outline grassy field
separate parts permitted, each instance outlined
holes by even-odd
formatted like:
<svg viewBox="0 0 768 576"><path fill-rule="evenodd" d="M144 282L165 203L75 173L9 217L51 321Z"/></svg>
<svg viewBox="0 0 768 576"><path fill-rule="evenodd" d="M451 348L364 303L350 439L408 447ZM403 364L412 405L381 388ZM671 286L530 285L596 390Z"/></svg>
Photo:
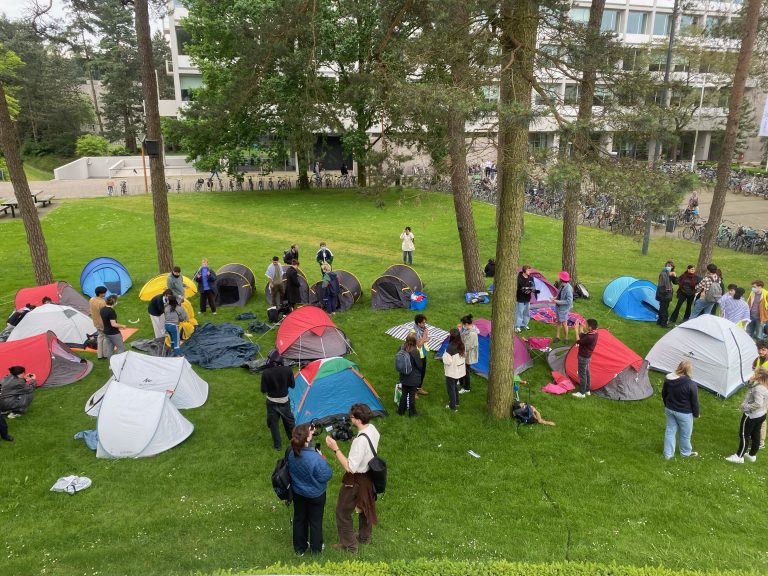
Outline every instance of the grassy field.
<svg viewBox="0 0 768 576"><path fill-rule="evenodd" d="M736 467L722 458L735 450L740 394L724 402L702 392L702 418L696 422L693 443L701 458L665 462L661 454L664 426L659 374L652 375L656 395L639 403L551 396L538 392L550 375L540 360L525 376L532 384L531 400L557 427L522 427L485 417L485 381L475 377L472 394L462 395L459 413L447 412L441 365L429 362L426 386L432 393L418 403L423 416L409 421L394 414L376 424L382 432L381 453L390 467L390 485L379 503L380 525L374 531L374 545L362 548L359 559L389 561L411 558L443 558L451 560L572 561L666 566L677 569L765 569L768 564L765 504L767 461ZM241 369L199 371L212 387L207 405L184 413L196 430L185 443L159 456L141 460L99 461L73 434L96 425L82 410L86 399L109 377L106 362L100 362L88 378L68 387L39 391L27 416L9 423L17 441L0 445L0 510L4 574L180 574L298 562L291 553L290 511L274 498L269 481L274 462L258 378ZM387 266L401 260L399 232L409 224L417 237L414 265L427 286L429 323L448 329L467 313L490 318L490 306L465 306L461 255L450 197L409 191L384 193L381 197L348 191L170 195L175 261L189 274L207 256L214 268L233 261L248 264L259 280L271 258L297 241L309 279L320 277L313 255L321 239L335 252L335 266L356 273L365 291L354 309L334 318L351 339L357 354L350 356L379 392L387 409L392 408L393 356L397 343L383 331L413 317L407 310L372 312L367 287ZM152 335L145 303L138 301L138 288L157 272L150 197L66 201L43 220L55 277L79 286L79 272L89 259L106 254L124 262L134 278L134 288L117 305L120 322L140 318L138 338ZM637 242L594 229L579 230L580 277L594 295L590 301L577 301L576 312L595 318L643 356L664 331L654 325L621 320L600 303L602 288L614 277L625 274L655 280L663 261L672 257L680 268L696 260L697 245L673 240L653 240L649 257L641 257ZM0 302L9 313L15 290L34 283L21 221L0 223ZM560 222L528 216L522 257L554 280L560 261ZM766 260L720 250L715 255L727 281L745 285L768 270ZM489 205L475 205L483 261L495 253L494 211ZM91 477L94 486L74 497L48 492L57 478L71 473ZM325 522L327 545L337 542L332 514L341 473L335 463ZM246 308L265 320L265 305L259 291ZM224 308L215 320L230 321L243 309ZM552 335L553 328L533 322L533 335ZM343 561L342 553L328 550L325 558ZM264 338L264 352L272 346L271 334Z"/></svg>

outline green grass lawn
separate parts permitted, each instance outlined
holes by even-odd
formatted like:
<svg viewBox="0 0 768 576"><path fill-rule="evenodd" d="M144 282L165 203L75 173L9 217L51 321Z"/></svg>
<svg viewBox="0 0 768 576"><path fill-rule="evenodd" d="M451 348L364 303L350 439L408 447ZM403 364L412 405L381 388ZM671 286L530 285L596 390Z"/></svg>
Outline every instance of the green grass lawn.
<svg viewBox="0 0 768 576"><path fill-rule="evenodd" d="M735 450L741 393L724 402L702 391L702 418L696 422L693 440L699 459L664 461L661 454L664 426L659 374L652 375L656 395L644 402L624 403L594 398L583 401L539 393L550 376L542 360L524 375L532 384L531 400L557 427L518 427L511 421L492 421L485 415L485 380L475 377L472 394L462 395L459 413L447 412L441 365L429 362L426 385L431 394L418 402L422 417L412 420L396 416L392 403L396 342L383 331L413 317L407 310L372 312L368 286L387 266L401 260L399 233L408 224L416 236L415 266L427 286L429 323L448 329L467 313L490 318L490 306L465 306L461 254L449 196L390 191L380 198L351 191L308 191L169 195L175 260L188 275L208 256L213 267L236 261L252 266L260 288L247 308L265 320L261 278L270 259L297 241L308 278L320 278L313 256L321 239L335 252L335 266L357 274L365 294L352 310L334 318L352 340L357 355L352 355L393 415L376 423L382 433L381 454L389 462L390 484L378 507L380 524L374 531L374 545L361 549L360 560L423 558L549 562L565 560L688 569L765 569L768 563L766 504L767 457L753 465L735 466L722 458ZM100 460L72 435L96 424L82 412L85 401L109 377L106 362L100 362L89 377L73 385L39 392L27 416L9 423L17 441L0 445L0 510L4 574L180 574L298 562L291 549L290 512L274 497L269 479L276 457L270 441L258 378L241 369L199 371L211 386L207 405L184 413L196 430L185 443L156 457L138 460ZM117 305L120 322L140 318L138 337L151 337L151 326L137 290L157 272L150 196L66 201L43 220L54 276L78 287L80 270L91 258L108 254L126 264L135 286ZM595 318L643 356L664 331L653 325L621 320L600 301L603 286L623 273L654 280L665 259L673 258L680 269L696 260L698 246L675 240L653 240L649 257L642 257L637 241L582 227L579 238L579 272L594 298L576 303L576 312ZM9 314L15 290L34 282L21 221L0 223L0 302ZM560 263L560 222L528 215L521 258L554 279ZM768 271L765 259L719 250L715 255L727 281L744 285ZM494 209L488 205L474 205L483 261L495 254ZM88 475L94 486L75 497L48 492L55 479L68 474ZM327 546L336 541L333 513L340 474L335 463L325 520ZM231 321L243 309L223 308L215 320ZM533 335L552 335L552 327L533 323ZM326 559L344 560L342 553L328 550ZM272 332L263 339L265 353L274 342Z"/></svg>

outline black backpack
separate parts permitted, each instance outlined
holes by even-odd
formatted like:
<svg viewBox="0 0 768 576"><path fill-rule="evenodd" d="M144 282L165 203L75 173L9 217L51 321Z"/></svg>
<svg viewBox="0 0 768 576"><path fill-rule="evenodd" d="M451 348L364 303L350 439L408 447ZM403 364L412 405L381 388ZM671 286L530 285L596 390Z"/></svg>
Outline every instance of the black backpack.
<svg viewBox="0 0 768 576"><path fill-rule="evenodd" d="M271 477L273 489L279 499L285 501L286 506L290 505L293 499L292 484L291 478L288 465L288 460L289 448L286 452L283 458L278 459Z"/></svg>

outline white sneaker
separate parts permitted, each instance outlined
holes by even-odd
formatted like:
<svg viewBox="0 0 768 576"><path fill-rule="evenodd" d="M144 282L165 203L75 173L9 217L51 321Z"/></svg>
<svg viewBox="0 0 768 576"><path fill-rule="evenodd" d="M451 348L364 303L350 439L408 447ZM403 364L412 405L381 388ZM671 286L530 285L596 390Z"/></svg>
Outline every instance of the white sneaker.
<svg viewBox="0 0 768 576"><path fill-rule="evenodd" d="M530 327L526 325L527 326L522 327L526 330L530 330Z"/></svg>
<svg viewBox="0 0 768 576"><path fill-rule="evenodd" d="M582 399L586 397L585 395L580 392L576 392L572 394L572 397Z"/></svg>
<svg viewBox="0 0 768 576"><path fill-rule="evenodd" d="M7 416L8 419L15 419L20 417L21 415L21 414L13 412L10 412Z"/></svg>
<svg viewBox="0 0 768 576"><path fill-rule="evenodd" d="M750 462L756 462L757 458L757 456L752 456L748 454L745 454L744 458L745 458Z"/></svg>
<svg viewBox="0 0 768 576"><path fill-rule="evenodd" d="M744 462L744 458L739 456L735 454L734 454L724 458L728 461L734 463L743 464Z"/></svg>
<svg viewBox="0 0 768 576"><path fill-rule="evenodd" d="M469 389L462 389L457 392L460 394L470 393L472 391Z"/></svg>
<svg viewBox="0 0 768 576"><path fill-rule="evenodd" d="M591 394L590 390L589 392L588 390L585 394L585 396L590 396Z"/></svg>
<svg viewBox="0 0 768 576"><path fill-rule="evenodd" d="M516 333L520 333L521 332L521 328L517 327L516 326L515 331Z"/></svg>

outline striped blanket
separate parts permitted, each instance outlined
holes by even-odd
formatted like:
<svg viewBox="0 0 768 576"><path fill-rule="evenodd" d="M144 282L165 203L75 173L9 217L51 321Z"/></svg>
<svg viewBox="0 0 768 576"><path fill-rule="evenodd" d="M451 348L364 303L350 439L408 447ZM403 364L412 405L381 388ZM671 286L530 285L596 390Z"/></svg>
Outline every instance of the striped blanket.
<svg viewBox="0 0 768 576"><path fill-rule="evenodd" d="M449 334L448 332L437 327L427 324L429 331L429 337L427 345L430 350L438 350ZM391 336L401 341L405 341L406 336L414 327L414 322L408 322L403 324L393 327L386 331L386 334Z"/></svg>

